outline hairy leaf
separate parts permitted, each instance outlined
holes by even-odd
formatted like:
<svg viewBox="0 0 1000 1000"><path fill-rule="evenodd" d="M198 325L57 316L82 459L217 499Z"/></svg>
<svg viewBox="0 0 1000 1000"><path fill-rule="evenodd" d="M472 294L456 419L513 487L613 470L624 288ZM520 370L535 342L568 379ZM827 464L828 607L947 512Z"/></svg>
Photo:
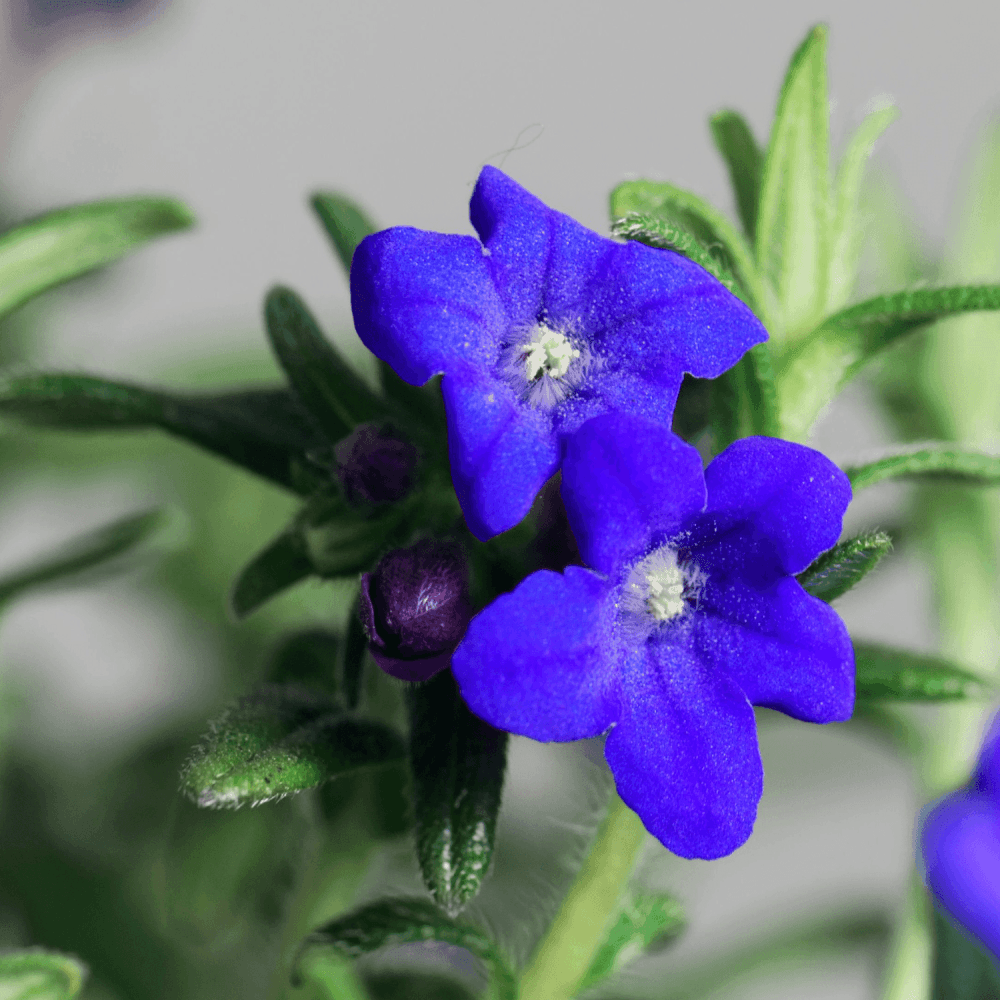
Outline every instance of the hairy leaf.
<svg viewBox="0 0 1000 1000"><path fill-rule="evenodd" d="M819 412L871 357L896 340L938 319L967 312L1000 309L1000 284L941 288L923 288L876 297L836 313L794 347L782 360L777 377L778 394L783 413L792 415L784 424L785 436L803 441Z"/></svg>
<svg viewBox="0 0 1000 1000"><path fill-rule="evenodd" d="M76 958L39 948L33 948L0 954L0 996L7 1000L73 1000L80 992L88 973L86 966Z"/></svg>
<svg viewBox="0 0 1000 1000"><path fill-rule="evenodd" d="M395 544L402 544L412 511L404 504L383 505L373 508L366 507L352 508L335 499L321 515L313 512L325 506L324 502L314 505L308 505L299 520L306 543L309 559L316 572L326 578L349 577L370 569L381 554Z"/></svg>
<svg viewBox="0 0 1000 1000"><path fill-rule="evenodd" d="M892 547L892 540L884 531L873 531L852 538L840 543L821 555L796 578L808 593L829 603L842 595L852 588L871 572Z"/></svg>
<svg viewBox="0 0 1000 1000"><path fill-rule="evenodd" d="M341 640L335 633L319 628L312 628L295 633L285 638L273 655L266 679L268 683L280 684L291 683L313 686L333 694L339 693L341 687L338 677L338 665L341 653Z"/></svg>
<svg viewBox="0 0 1000 1000"><path fill-rule="evenodd" d="M776 293L781 313L780 329L770 331L779 338L801 335L820 319L826 299L830 249L829 140L829 112L826 69L826 26L815 26L793 56L782 87L763 170L756 236L756 255L759 266Z"/></svg>
<svg viewBox="0 0 1000 1000"><path fill-rule="evenodd" d="M1000 975L995 958L950 917L934 906L933 915L933 974L932 997L936 1000L994 1000L1000 996Z"/></svg>
<svg viewBox="0 0 1000 1000"><path fill-rule="evenodd" d="M152 239L188 228L196 221L190 211L178 201L161 197L142 197L94 202L53 211L28 221L0 234L0 318L47 289L123 257Z"/></svg>
<svg viewBox="0 0 1000 1000"><path fill-rule="evenodd" d="M887 479L910 478L925 478L951 481L972 486L987 486L1000 485L1000 458L980 453L964 451L943 445L937 447L923 448L886 456L874 462L845 469L855 491L868 487Z"/></svg>
<svg viewBox="0 0 1000 1000"><path fill-rule="evenodd" d="M236 618L243 618L283 591L313 575L316 571L310 558L304 536L293 526L283 532L256 555L237 577L230 598L230 606Z"/></svg>
<svg viewBox="0 0 1000 1000"><path fill-rule="evenodd" d="M753 346L734 367L712 382L713 450L717 454L738 438L758 434L779 437L780 430L773 360L769 345L765 343Z"/></svg>
<svg viewBox="0 0 1000 1000"><path fill-rule="evenodd" d="M991 697L994 691L987 681L965 669L940 658L867 643L855 643L856 675L856 696L859 701L882 700L932 702Z"/></svg>
<svg viewBox="0 0 1000 1000"><path fill-rule="evenodd" d="M299 974L315 952L327 949L345 957L356 958L390 945L437 941L465 948L483 963L490 977L493 1000L517 1000L517 987L515 977L506 959L488 936L476 926L449 918L425 899L388 898L363 906L327 924L311 934L302 942L295 965Z"/></svg>
<svg viewBox="0 0 1000 1000"><path fill-rule="evenodd" d="M40 556L28 564L8 572L0 580L0 605L31 589L49 584L67 582L80 575L101 567L127 554L134 554L138 548L151 542L169 526L171 519L165 511L149 511L125 517L73 539L58 548Z"/></svg>
<svg viewBox="0 0 1000 1000"><path fill-rule="evenodd" d="M641 956L652 946L663 944L680 934L687 924L682 905L672 897L659 894L643 894L629 901L610 928L578 990L582 992L614 974L632 961Z"/></svg>
<svg viewBox="0 0 1000 1000"><path fill-rule="evenodd" d="M346 717L334 700L312 689L296 685L267 685L237 700L210 728L192 754L181 775L182 790L201 807L236 808L244 804L258 804L271 799L316 786L339 775L363 767L399 760L406 754L400 736L380 723Z"/></svg>
<svg viewBox="0 0 1000 1000"><path fill-rule="evenodd" d="M454 916L477 893L490 864L506 764L507 734L490 726L471 713L462 700L450 670L445 670L429 681L408 691L410 722L410 759L413 776L417 853L424 881L438 905Z"/></svg>
<svg viewBox="0 0 1000 1000"><path fill-rule="evenodd" d="M716 113L710 118L710 126L715 143L727 165L739 215L746 235L751 242L755 239L763 162L763 155L749 125L738 112L726 109Z"/></svg>
<svg viewBox="0 0 1000 1000"><path fill-rule="evenodd" d="M276 356L287 374L295 394L329 441L333 443L348 435L357 424L384 419L391 415L387 404L376 395L326 338L302 300L291 289L276 287L269 292L265 301L265 317L268 335Z"/></svg>
<svg viewBox="0 0 1000 1000"><path fill-rule="evenodd" d="M179 395L82 375L50 373L9 375L0 379L0 415L16 418L33 425L79 431L158 428L197 445L298 493L293 463L308 463L307 454L324 440L310 425L306 415L288 389L269 388L216 395Z"/></svg>

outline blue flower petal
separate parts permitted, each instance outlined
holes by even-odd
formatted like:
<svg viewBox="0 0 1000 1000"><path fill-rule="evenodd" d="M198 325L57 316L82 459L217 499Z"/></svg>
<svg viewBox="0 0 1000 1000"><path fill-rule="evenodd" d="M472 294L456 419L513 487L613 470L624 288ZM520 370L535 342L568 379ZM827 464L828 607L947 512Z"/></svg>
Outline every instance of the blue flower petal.
<svg viewBox="0 0 1000 1000"><path fill-rule="evenodd" d="M1000 713L993 720L984 736L973 778L976 790L989 795L998 805L998 813L1000 813Z"/></svg>
<svg viewBox="0 0 1000 1000"><path fill-rule="evenodd" d="M613 667L605 649L610 585L588 570L571 566L561 575L544 569L529 576L511 593L502 595L472 620L466 635L453 654L453 671L468 708L495 727L542 741L565 741L594 736L606 730L616 718L617 704L613 692Z"/></svg>
<svg viewBox="0 0 1000 1000"><path fill-rule="evenodd" d="M421 385L430 377L462 362L485 366L493 362L509 321L492 280L481 245L472 237L437 234L400 226L366 237L355 251L351 271L351 298L355 326L363 343L408 382Z"/></svg>
<svg viewBox="0 0 1000 1000"><path fill-rule="evenodd" d="M847 720L853 712L855 677L853 645L842 620L830 606L806 593L794 578L784 576L763 590L739 578L720 583L718 573L710 570L695 618L694 645L699 655L716 669L724 672L736 682L752 704L776 709L803 721L822 723ZM704 571L708 561L699 558L698 566Z"/></svg>
<svg viewBox="0 0 1000 1000"><path fill-rule="evenodd" d="M447 417L450 467L455 490L470 530L479 540L486 540L518 523L527 514L538 491L559 465L558 444L551 430L551 418L544 411L527 409L518 406L508 386L474 368L462 368L448 373L441 382Z"/></svg>
<svg viewBox="0 0 1000 1000"><path fill-rule="evenodd" d="M736 441L710 463L705 473L708 490L707 513L713 515L714 531L724 532L729 526L749 521L758 533L772 542L782 569L791 574L801 572L821 553L836 544L841 531L843 515L851 499L851 487L845 474L819 452L801 445L775 438L751 437Z"/></svg>
<svg viewBox="0 0 1000 1000"><path fill-rule="evenodd" d="M1000 813L996 803L984 796L963 791L946 797L929 812L922 831L922 849L926 883L945 909L1000 960Z"/></svg>
<svg viewBox="0 0 1000 1000"><path fill-rule="evenodd" d="M702 662L684 643L659 642L654 638L626 661L621 678L623 716L607 738L605 753L621 797L640 817L648 830L674 853L682 857L710 859L727 855L743 844L751 834L763 785L763 771L757 743L753 710L743 694L730 679Z"/></svg>
<svg viewBox="0 0 1000 1000"><path fill-rule="evenodd" d="M641 554L656 535L672 535L685 519L705 505L705 491L701 460L697 451L661 425L629 415L610 413L589 420L567 443L563 463L562 494L571 526L585 564L605 573L612 573L626 561Z"/></svg>

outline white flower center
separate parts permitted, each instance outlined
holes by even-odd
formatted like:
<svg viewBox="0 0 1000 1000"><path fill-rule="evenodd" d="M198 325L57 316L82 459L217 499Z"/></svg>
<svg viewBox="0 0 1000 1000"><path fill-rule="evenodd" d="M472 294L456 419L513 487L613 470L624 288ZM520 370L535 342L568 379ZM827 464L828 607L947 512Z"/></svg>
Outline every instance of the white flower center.
<svg viewBox="0 0 1000 1000"><path fill-rule="evenodd" d="M684 614L691 600L696 600L706 579L705 574L691 563L679 564L676 549L663 545L632 567L624 588L623 603L626 612L658 622L674 620Z"/></svg>
<svg viewBox="0 0 1000 1000"><path fill-rule="evenodd" d="M525 375L529 383L545 375L558 379L566 375L573 360L580 357L581 352L575 348L565 335L539 322L531 331L529 341L522 346L521 350L525 368Z"/></svg>

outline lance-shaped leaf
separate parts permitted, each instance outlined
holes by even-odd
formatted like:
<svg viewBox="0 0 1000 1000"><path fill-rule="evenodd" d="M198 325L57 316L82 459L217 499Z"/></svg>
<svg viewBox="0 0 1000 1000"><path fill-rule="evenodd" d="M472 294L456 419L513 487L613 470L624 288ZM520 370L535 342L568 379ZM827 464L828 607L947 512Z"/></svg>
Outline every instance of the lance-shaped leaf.
<svg viewBox="0 0 1000 1000"><path fill-rule="evenodd" d="M755 344L734 367L712 382L712 399L713 451L718 454L737 438L758 434L779 437L780 428L773 359L769 344Z"/></svg>
<svg viewBox="0 0 1000 1000"><path fill-rule="evenodd" d="M507 734L490 726L471 713L462 700L450 670L445 670L429 681L407 691L410 720L410 760L412 772L418 858L424 881L438 905L454 916L477 893L490 864L506 764Z"/></svg>
<svg viewBox="0 0 1000 1000"><path fill-rule="evenodd" d="M852 538L840 543L821 555L797 577L798 581L809 594L830 603L852 588L868 574L892 548L891 536L882 531L873 531Z"/></svg>
<svg viewBox="0 0 1000 1000"><path fill-rule="evenodd" d="M825 307L827 312L842 308L848 299L855 283L859 258L861 253L863 229L859 215L859 203L864 172L875 143L898 115L898 110L891 106L874 111L865 118L852 137L838 168L833 209L829 282Z"/></svg>
<svg viewBox="0 0 1000 1000"><path fill-rule="evenodd" d="M266 685L239 699L214 722L187 762L180 777L183 792L201 807L236 808L247 803L253 805L320 785L327 780L357 769L402 759L406 750L397 733L380 723L344 716L335 700L313 689L295 685Z"/></svg>
<svg viewBox="0 0 1000 1000"><path fill-rule="evenodd" d="M782 413L793 415L784 421L785 437L803 440L819 412L874 354L901 337L939 319L968 312L1000 309L1000 285L916 289L877 297L850 307L828 318L783 357L777 376L777 387Z"/></svg>
<svg viewBox="0 0 1000 1000"><path fill-rule="evenodd" d="M230 606L236 618L243 618L280 593L313 575L316 571L310 558L305 538L294 523L258 553L237 577L230 598Z"/></svg>
<svg viewBox="0 0 1000 1000"><path fill-rule="evenodd" d="M777 294L781 316L780 329L768 331L779 337L796 336L811 328L821 317L826 299L830 248L829 144L829 113L826 70L826 27L821 25L814 27L793 56L782 87L763 170L756 234L756 257L761 270Z"/></svg>
<svg viewBox="0 0 1000 1000"><path fill-rule="evenodd" d="M640 180L625 182L612 191L610 201L612 221L634 214L661 219L691 234L702 246L711 247L718 254L720 262L740 283L746 300L769 329L770 302L764 286L759 279L751 250L746 241L725 215L696 195L668 183Z"/></svg>
<svg viewBox="0 0 1000 1000"><path fill-rule="evenodd" d="M88 970L78 959L52 951L34 948L0 954L0 996L7 1000L72 1000L77 997L86 979Z"/></svg>
<svg viewBox="0 0 1000 1000"><path fill-rule="evenodd" d="M1000 995L1000 973L995 960L984 947L948 916L934 906L933 913L933 964L931 996L936 1000L992 1000Z"/></svg>
<svg viewBox="0 0 1000 1000"><path fill-rule="evenodd" d="M716 113L710 119L710 126L715 143L727 165L739 215L746 234L751 242L755 239L763 162L763 155L749 125L738 112L726 109Z"/></svg>
<svg viewBox="0 0 1000 1000"><path fill-rule="evenodd" d="M436 941L464 948L483 963L489 977L491 1000L517 1000L516 980L508 962L496 944L479 927L450 918L425 899L391 898L380 900L355 910L323 926L305 938L300 947L295 963L296 981L306 974L310 962L326 951L348 958L357 958L387 946Z"/></svg>
<svg viewBox="0 0 1000 1000"><path fill-rule="evenodd" d="M307 454L324 442L288 389L270 388L215 395L180 395L82 375L51 373L9 375L0 379L0 415L12 417L33 425L79 431L120 430L158 428L193 443L298 493L300 486L294 475L295 464L308 465Z"/></svg>
<svg viewBox="0 0 1000 1000"><path fill-rule="evenodd" d="M265 320L271 345L299 400L331 443L342 440L357 424L385 419L391 415L388 405L378 397L324 335L302 300L291 289L276 287L269 292L265 301Z"/></svg>
<svg viewBox="0 0 1000 1000"><path fill-rule="evenodd" d="M136 555L144 548L155 547L157 539L164 540L168 529L175 522L165 511L149 511L122 518L75 538L55 549L41 555L31 562L4 574L0 579L0 605L31 589L55 583L69 582L96 569L103 569L127 555Z"/></svg>
<svg viewBox="0 0 1000 1000"><path fill-rule="evenodd" d="M116 261L152 239L188 228L196 221L190 211L178 201L160 196L100 201L66 208L47 213L0 234L0 318L43 291L93 269Z"/></svg>
<svg viewBox="0 0 1000 1000"><path fill-rule="evenodd" d="M338 695L341 685L337 675L342 643L335 633L319 628L312 628L295 633L283 640L274 653L266 677L267 683L280 684L292 683L315 687L334 695Z"/></svg>
<svg viewBox="0 0 1000 1000"><path fill-rule="evenodd" d="M989 683L970 671L940 658L867 643L855 643L856 677L856 696L859 701L884 700L935 702L990 697L994 692Z"/></svg>
<svg viewBox="0 0 1000 1000"><path fill-rule="evenodd" d="M1000 458L976 452L962 451L946 445L935 447L921 448L887 456L866 464L844 469L855 491L868 487L887 479L910 478L922 478L944 480L972 486L991 486L1000 485Z"/></svg>
<svg viewBox="0 0 1000 1000"><path fill-rule="evenodd" d="M665 944L683 931L687 924L682 905L671 896L660 894L642 894L628 901L610 927L600 948L577 991L582 992L614 974L651 948Z"/></svg>
<svg viewBox="0 0 1000 1000"><path fill-rule="evenodd" d="M340 674L344 697L349 708L353 709L357 707L360 697L365 659L368 647L368 639L363 626L360 611L360 604L357 599L353 604L347 622L340 663Z"/></svg>

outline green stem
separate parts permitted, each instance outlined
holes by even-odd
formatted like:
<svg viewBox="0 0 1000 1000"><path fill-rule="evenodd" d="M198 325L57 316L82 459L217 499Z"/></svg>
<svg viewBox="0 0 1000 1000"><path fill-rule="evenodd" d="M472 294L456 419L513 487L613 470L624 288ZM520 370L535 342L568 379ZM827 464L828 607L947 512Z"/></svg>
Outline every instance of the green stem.
<svg viewBox="0 0 1000 1000"><path fill-rule="evenodd" d="M639 817L614 793L608 812L586 859L552 923L536 949L521 979L520 1000L569 1000L575 995L599 948L606 928L628 883L645 840L645 830Z"/></svg>

